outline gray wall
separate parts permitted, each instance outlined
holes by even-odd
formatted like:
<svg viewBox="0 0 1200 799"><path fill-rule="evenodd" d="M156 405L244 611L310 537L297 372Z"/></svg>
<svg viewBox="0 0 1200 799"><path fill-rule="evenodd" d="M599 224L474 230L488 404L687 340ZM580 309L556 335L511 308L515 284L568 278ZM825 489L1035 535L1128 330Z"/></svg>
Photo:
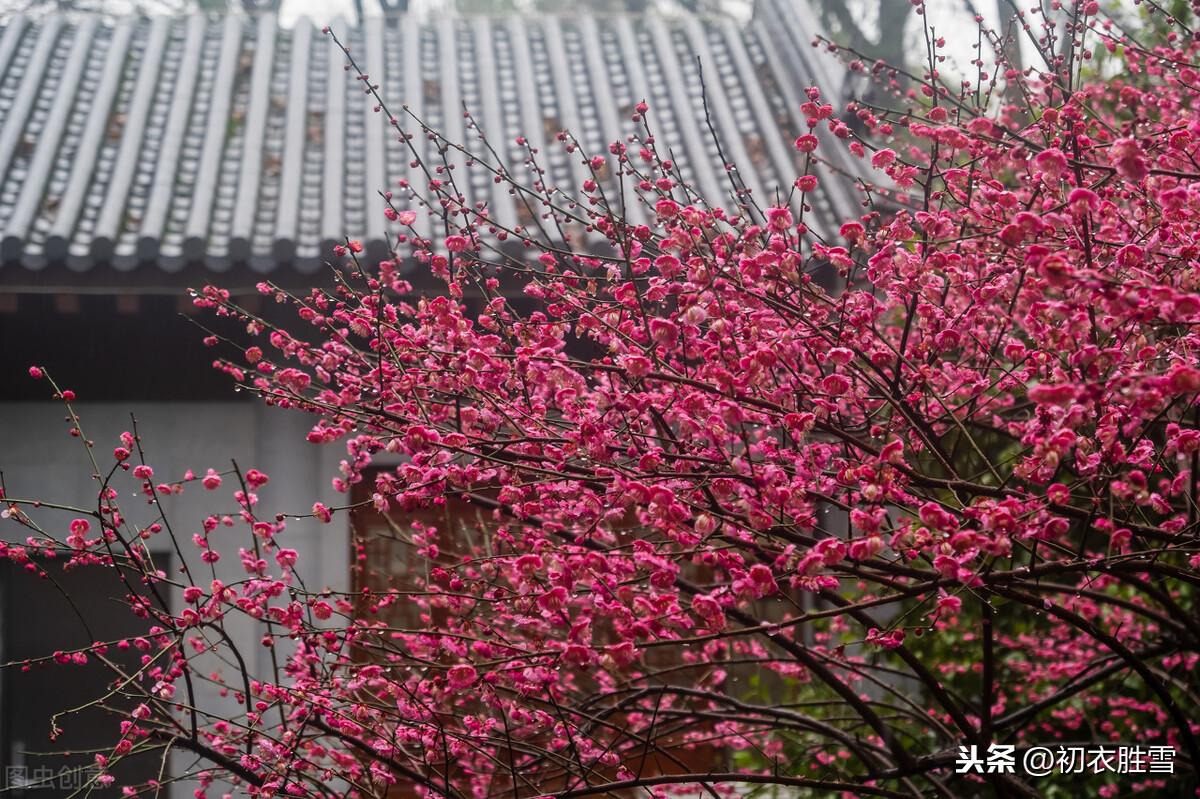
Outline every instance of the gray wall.
<svg viewBox="0 0 1200 799"><path fill-rule="evenodd" d="M210 467L223 472L235 457L243 472L255 467L269 474L270 482L259 491L258 515L270 519L277 513L308 514L315 499L334 505L348 504L347 496L335 493L330 484L345 450L337 444L315 446L304 439L316 416L266 407L254 401L213 403L89 403L84 400L75 403L86 435L93 440L101 468L108 468L120 432L130 429L130 412L136 416L148 463L155 469L155 481L177 479L190 467L200 476ZM62 404L50 401L39 403L0 403L0 462L10 498L34 498L84 507L95 504L95 487L88 458L79 440L68 435ZM349 590L349 533L347 515L340 512L329 525L310 519L290 520L279 542L300 552L299 571L309 589ZM235 511L232 476L215 492L207 492L197 483L189 484L183 494L166 498L164 505L198 583L207 585L208 566L201 563L191 539L208 513ZM249 544L248 531L241 523L232 528L219 528L210 537L223 556L216 566L218 577L230 583L246 576L237 555L239 546ZM258 643L263 630L240 618L227 626L253 670L265 676L270 662L268 651ZM122 490L122 508L128 518L147 521L154 515L141 496L133 496L134 482L127 478L115 484ZM44 525L59 524L62 532L73 514L47 511L36 516ZM0 526L4 540L23 540L27 531L5 520ZM221 701L215 691L203 689L198 705L212 707ZM153 541L154 552L168 552L170 545L164 533ZM187 784L177 784L172 793L176 798L191 794Z"/></svg>

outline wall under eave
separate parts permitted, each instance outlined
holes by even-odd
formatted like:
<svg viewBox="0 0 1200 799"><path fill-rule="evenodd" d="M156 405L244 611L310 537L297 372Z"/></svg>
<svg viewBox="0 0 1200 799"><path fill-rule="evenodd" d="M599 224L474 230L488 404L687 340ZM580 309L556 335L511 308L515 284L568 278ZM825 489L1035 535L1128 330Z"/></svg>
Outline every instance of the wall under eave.
<svg viewBox="0 0 1200 799"><path fill-rule="evenodd" d="M259 490L259 514L266 519L280 512L289 515L288 527L277 540L300 553L298 570L309 589L350 589L348 514L338 513L330 524L290 516L309 513L315 499L331 505L347 504L346 497L333 491L330 481L345 450L335 445L317 446L304 440L313 418L301 413L269 408L257 402L95 403L80 401L76 408L102 466L109 463L120 432L130 429L130 413L136 416L148 463L154 467L156 480L175 480L189 468L202 475L209 466L223 472L234 458L242 469L258 468L270 475L270 482ZM0 465L10 498L36 498L84 507L95 504L96 483L90 478L91 469L80 441L68 435L62 405L48 400L40 403L0 402ZM197 482L163 502L197 584L207 586L212 574L190 540L207 514L237 510L231 494L236 481L230 477L216 492L206 492ZM248 530L241 523L233 528L220 528L209 537L223 557L215 566L218 578L230 584L245 577L237 551L249 543ZM237 617L227 627L253 672L267 677L271 658L260 642L262 628ZM155 515L142 496L136 494L133 479L118 482L123 510L130 519L148 521ZM43 525L63 533L72 513L38 512ZM220 708L222 700L215 690L198 681L199 705ZM9 542L24 540L28 531L10 521L0 525L0 536ZM179 564L164 533L151 541L152 552L170 555L173 569ZM194 787L181 783L171 787L172 799L189 796ZM199 671L230 670L223 663L195 661ZM183 608L182 596L171 597L176 611ZM179 756L175 769L188 759Z"/></svg>

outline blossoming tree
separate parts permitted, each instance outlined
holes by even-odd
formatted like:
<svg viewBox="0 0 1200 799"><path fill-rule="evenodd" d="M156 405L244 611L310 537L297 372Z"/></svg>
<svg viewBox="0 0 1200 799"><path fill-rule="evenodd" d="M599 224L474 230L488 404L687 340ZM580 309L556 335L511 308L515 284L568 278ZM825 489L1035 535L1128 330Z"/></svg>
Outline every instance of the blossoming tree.
<svg viewBox="0 0 1200 799"><path fill-rule="evenodd" d="M923 796L1040 795L1050 783L1106 794L1183 792L1196 785L1200 558L1197 494L1200 288L1200 70L1192 32L1144 42L1099 16L1092 2L1077 4L1067 30L1024 24L1045 64L1028 78L1008 72L1028 103L996 107L1003 66L951 88L937 73L942 43L929 36L930 70L921 75L855 62L896 91L901 111L854 107L854 126L812 89L802 110L812 130L795 141L806 165L789 197L752 197L731 174L729 198L698 198L656 146L646 105L636 110L642 134L593 154L559 137L593 175L577 192L544 185L534 149L524 166L425 164L427 183L401 187L424 202L442 230L433 240L415 234L416 213L387 204L396 239L392 259L366 264L355 240L340 248L336 289L294 296L266 283L261 293L295 310L294 324L272 324L207 286L194 301L245 332L207 340L225 351L217 365L269 404L312 414L311 442L348 451L334 485L390 518L423 567L350 595L303 585L265 474L237 469L163 478L141 459L138 436L94 448L70 410L71 432L86 443L101 490L67 525L40 521L45 504L7 496L6 516L30 529L3 554L35 571L49 557L122 574L131 609L154 625L147 636L47 655L55 669L134 647L142 668L115 673L112 694L133 698L98 765L167 745L201 758L200 788L270 796L601 796L773 786L790 795ZM1174 747L1173 773L1155 773L1140 759L1124 774L955 773L960 747L1052 745L1070 741ZM866 214L824 234L808 225L822 151L844 146L876 168L877 184L862 184ZM462 169L489 169L531 209L530 225L505 230L459 190ZM239 556L245 574L235 581L159 571L145 540L171 535L185 564ZM232 493L236 509L185 531L166 524L172 495L185 489ZM254 625L275 654L272 674L252 674L227 631L236 618ZM455 528L405 521L406 514L448 502L476 511ZM119 501L128 480L163 514L151 525L129 523ZM445 281L441 295L415 298L400 266L410 260ZM246 530L241 552L221 552L209 535L222 524ZM198 706L194 683L214 680L234 704ZM432 137L450 154L469 151L406 117L392 125ZM642 225L625 221L623 191L649 209ZM1123 77L1088 79L1101 54ZM216 655L230 668L201 674L197 659ZM311 507L323 521L356 505Z"/></svg>

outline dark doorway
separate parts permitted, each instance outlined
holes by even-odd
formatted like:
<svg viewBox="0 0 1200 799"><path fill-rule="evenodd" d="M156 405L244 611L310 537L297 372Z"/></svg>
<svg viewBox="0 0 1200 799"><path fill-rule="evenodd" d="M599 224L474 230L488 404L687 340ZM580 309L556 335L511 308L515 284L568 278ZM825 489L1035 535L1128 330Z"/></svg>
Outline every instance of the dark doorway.
<svg viewBox="0 0 1200 799"><path fill-rule="evenodd" d="M119 717L112 712L92 707L60 718L61 733L54 742L49 738L51 716L86 704L104 695L113 677L108 667L92 659L85 665L51 663L25 668L14 666L0 670L0 755L3 767L0 786L8 796L47 799L88 794L89 783L96 774L94 752L108 753L119 738ZM40 561L36 572L6 561L0 564L0 662L21 662L87 646L94 641L112 641L145 633L149 624L135 616L123 600L129 592L113 568L89 567L66 571L60 563ZM128 757L110 771L117 781L107 790L91 784L94 796L119 797L121 785L143 784L160 776L160 759L154 752ZM120 650L114 647L105 655L128 671L137 668L140 653L132 649ZM107 703L116 707L134 707L132 700L113 697Z"/></svg>

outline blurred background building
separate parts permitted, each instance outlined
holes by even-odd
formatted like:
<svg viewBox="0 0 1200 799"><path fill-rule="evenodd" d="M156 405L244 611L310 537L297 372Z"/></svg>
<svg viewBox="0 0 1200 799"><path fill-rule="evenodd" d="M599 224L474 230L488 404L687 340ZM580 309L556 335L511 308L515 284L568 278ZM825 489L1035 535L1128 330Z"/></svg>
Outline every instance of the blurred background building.
<svg viewBox="0 0 1200 799"><path fill-rule="evenodd" d="M822 17L800 0L762 0L745 15L695 0L657 9L632 0L551 13L535 4L463 0L462 14L435 13L388 0L381 6L308 4L309 19L271 2L230 7L205 0L121 5L112 0L36 0L0 17L0 465L9 497L39 496L85 506L94 502L95 485L79 442L64 433L61 405L48 400L47 384L26 378L28 366L39 363L77 394L86 433L106 453L135 419L157 475L178 479L186 469L226 468L231 459L271 475L263 503L272 513L307 514L315 498L339 504L330 487L341 454L305 442L309 418L266 408L232 391L229 379L210 368L212 356L186 290L212 281L267 316L281 311L260 301L254 285L265 278L290 289L325 283L332 246L348 237L363 239L370 257L384 257L388 230L379 193L413 175L413 152L390 130L320 25L328 22L375 81L395 114L402 106L485 161L490 157L461 114L464 104L510 165L523 162L517 135L541 149L552 184L579 186L584 170L553 139L567 129L592 153L634 130L629 116L640 99L651 102L650 123L701 195L726 198L731 180L706 126L705 99L736 178L764 203L787 196L801 163L791 141L804 129L802 88L816 83L834 98L842 94L842 69L810 46ZM103 739L112 720L99 713L67 720L68 736L50 745L46 718L95 694L101 673L79 669L67 686L41 669L0 671L0 756L6 788L36 797L69 796L81 782L70 767L87 768L87 746ZM17 660L129 632L118 586L50 569L48 582L6 563L0 570L0 661ZM351 587L351 524L342 514L329 525L293 520L285 534L309 586ZM854 199L843 179L859 167L849 159L833 165L811 222L825 226L855 213ZM460 176L504 224L529 223L528 213L482 170L465 169ZM175 525L186 540L212 508L201 490L191 490L170 502ZM232 631L250 656L266 657L249 628ZM424 159L439 157L426 137L412 141ZM417 293L438 287L412 268ZM217 566L234 578L241 566L231 555ZM64 747L81 752L72 758L37 754ZM367 556L395 560L396 552L370 549ZM176 757L170 770L183 774L190 765ZM178 569L164 541L160 557Z"/></svg>

